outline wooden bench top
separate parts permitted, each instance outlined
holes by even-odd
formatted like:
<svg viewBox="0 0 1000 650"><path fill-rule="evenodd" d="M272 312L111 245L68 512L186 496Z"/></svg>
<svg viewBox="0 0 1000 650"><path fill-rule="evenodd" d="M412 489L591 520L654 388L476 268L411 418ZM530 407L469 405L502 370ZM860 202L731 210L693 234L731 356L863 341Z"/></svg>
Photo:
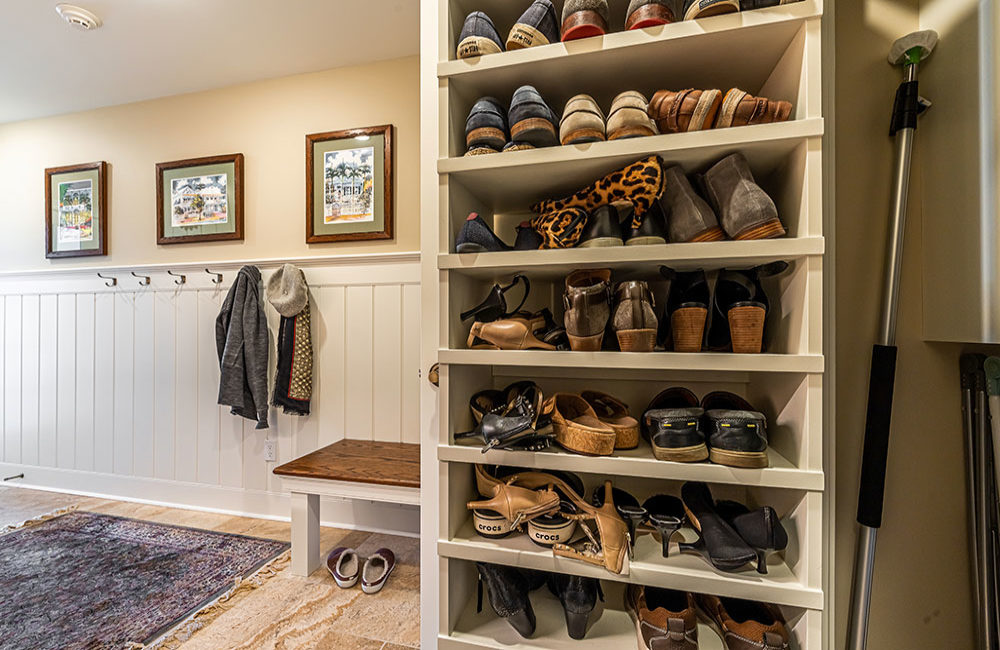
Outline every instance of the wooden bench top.
<svg viewBox="0 0 1000 650"><path fill-rule="evenodd" d="M420 448L418 444L353 440L344 439L277 467L273 470L274 474L281 476L321 479L412 488L420 488Z"/></svg>

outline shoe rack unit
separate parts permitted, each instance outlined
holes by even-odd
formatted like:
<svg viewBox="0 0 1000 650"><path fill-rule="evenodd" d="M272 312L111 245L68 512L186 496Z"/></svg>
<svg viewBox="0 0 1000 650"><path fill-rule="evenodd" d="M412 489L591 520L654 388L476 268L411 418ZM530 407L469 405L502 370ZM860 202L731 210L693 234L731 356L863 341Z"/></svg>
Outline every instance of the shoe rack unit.
<svg viewBox="0 0 1000 650"><path fill-rule="evenodd" d="M829 443L827 387L831 381L824 350L824 278L826 243L823 212L822 0L814 0L622 33L627 0L610 0L611 30L606 36L456 61L456 40L466 14L479 9L491 16L503 38L530 0L422 0L422 55L423 91L425 153L423 218L424 320L425 362L440 362L440 377L424 453L423 546L435 549L423 555L424 642L445 649L502 648L634 648L637 630L622 606L623 585L634 583L759 600L782 607L796 648L811 650L833 647L824 609L830 603L827 540L831 538L826 450ZM777 259L790 262L789 271L764 283L772 304L765 333L766 354L495 351L466 349L467 324L457 314L482 300L494 282L507 282L518 271L532 280L528 309L550 308L561 320L563 279L576 268L610 267L615 277L656 279L661 263L679 269L745 268ZM626 575L561 557L521 536L492 541L476 535L465 503L475 496L473 467L476 462L577 472L590 489L609 478L641 499L656 493L678 494L685 480L709 482L713 495L776 508L790 536L788 550L770 559L768 574L718 572L699 556L672 551L666 560L652 536L640 536ZM789 234L782 239L470 254L454 254L454 238L469 211L479 212L509 244L533 201L565 195L628 163L655 153L689 171L700 170L735 150L745 154L760 185L772 196ZM768 416L770 464L766 469L740 469L707 463L682 464L655 460L647 443L607 458L576 455L555 447L543 452L490 451L455 443L453 434L473 428L468 402L473 392L523 379L536 381L545 393L597 389L622 398L638 418L653 395L672 385L687 386L700 397L712 390L730 390L746 397ZM464 122L475 99L489 94L506 103L519 85L533 84L559 117L567 98L589 92L606 111L617 92L636 89L649 97L658 89L739 87L753 94L794 102L789 122L465 157ZM568 639L559 604L543 589L531 595L539 623L534 639L523 639L484 602L482 613L476 613L476 561L597 577L608 592L603 612L582 641ZM706 627L700 633L701 648L723 648L717 636Z"/></svg>

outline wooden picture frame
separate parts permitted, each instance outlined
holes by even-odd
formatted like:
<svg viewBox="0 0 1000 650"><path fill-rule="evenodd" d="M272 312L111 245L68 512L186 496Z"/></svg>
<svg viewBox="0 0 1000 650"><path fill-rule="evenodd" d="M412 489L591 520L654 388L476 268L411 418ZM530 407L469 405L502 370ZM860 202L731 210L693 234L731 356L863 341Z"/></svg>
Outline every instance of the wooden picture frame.
<svg viewBox="0 0 1000 650"><path fill-rule="evenodd" d="M45 238L46 242L45 255L47 259L92 256L103 256L108 254L108 235L109 223L107 187L107 161L88 163L49 168L45 168ZM89 211L89 217L86 221L87 227L77 221L73 227L64 226L62 220L63 205L61 200L53 200L53 189L61 194L71 185L86 183L86 201ZM63 231L70 232L75 231L76 237L75 241L69 241L61 235ZM78 248L60 248L61 242L69 245L76 244ZM89 229L89 237L83 237L81 233L84 227ZM72 175L76 180L59 181L59 177L68 177ZM92 214L95 206L97 210L97 215ZM96 223L97 233L92 232ZM92 197L96 189L97 199ZM54 214L53 209L58 209L58 214ZM54 225L56 218L60 223Z"/></svg>
<svg viewBox="0 0 1000 650"><path fill-rule="evenodd" d="M394 235L394 193L393 124L306 135L306 242L310 244L336 242L392 239ZM330 190L334 185L348 179L335 175L331 177L332 167L339 160L338 168L346 163L357 174L347 182L351 191L342 194L340 190ZM347 206L350 211L344 217L340 211L341 206ZM358 159L362 171L357 175L358 165L349 161ZM365 195L369 182L371 186L370 195ZM323 193L320 197L316 195L317 188ZM370 169L366 157L371 159Z"/></svg>
<svg viewBox="0 0 1000 650"><path fill-rule="evenodd" d="M244 240L244 157L242 153L235 153L165 162L156 164L156 194L157 244L161 245L236 240ZM177 198L182 192L173 192L177 182L211 179L207 189L203 186L182 195L200 202L200 207L189 207L188 212L178 214ZM216 198L213 204L217 204L216 211L206 215L204 209L207 192L214 191L216 197L220 194L219 186L224 186L225 192L221 201ZM166 206L168 199L174 207L170 210ZM223 184L220 178L224 173L226 179ZM224 218L220 209L226 207ZM167 189L167 182L171 183L171 189ZM185 234L185 230L198 231ZM184 173L191 174L185 178Z"/></svg>

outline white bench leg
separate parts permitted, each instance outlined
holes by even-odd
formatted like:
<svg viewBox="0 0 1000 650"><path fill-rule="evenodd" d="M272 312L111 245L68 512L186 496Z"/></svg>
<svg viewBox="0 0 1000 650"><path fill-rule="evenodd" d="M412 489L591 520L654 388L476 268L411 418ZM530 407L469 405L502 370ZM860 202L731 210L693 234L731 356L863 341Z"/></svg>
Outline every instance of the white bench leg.
<svg viewBox="0 0 1000 650"><path fill-rule="evenodd" d="M292 546L291 569L293 574L301 576L308 576L321 565L319 530L320 505L319 494L291 492L291 542Z"/></svg>

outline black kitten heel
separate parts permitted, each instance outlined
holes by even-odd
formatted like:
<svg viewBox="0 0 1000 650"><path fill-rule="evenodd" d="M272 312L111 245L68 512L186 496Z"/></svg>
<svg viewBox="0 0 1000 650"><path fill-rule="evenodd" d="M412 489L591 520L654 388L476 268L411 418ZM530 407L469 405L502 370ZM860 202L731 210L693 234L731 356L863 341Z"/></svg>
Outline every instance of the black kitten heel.
<svg viewBox="0 0 1000 650"><path fill-rule="evenodd" d="M758 573L767 575L767 558L769 554L786 550L788 542L788 536L775 510L768 506L752 511L745 505L732 501L721 501L716 504L719 513L754 550L757 556L756 565Z"/></svg>
<svg viewBox="0 0 1000 650"><path fill-rule="evenodd" d="M495 283L488 295L479 305L461 313L460 317L463 322L474 317L477 322L491 322L507 318L519 311L526 301L530 292L530 281L524 276L519 274L514 276L512 282L505 287ZM521 301L516 308L508 312L505 294L520 283L524 285L524 293Z"/></svg>
<svg viewBox="0 0 1000 650"><path fill-rule="evenodd" d="M669 553L669 543L671 538L682 526L686 520L683 504L679 498L667 495L656 495L646 500L642 505L647 514L646 521L655 528L661 538L662 550L662 557L667 558Z"/></svg>

